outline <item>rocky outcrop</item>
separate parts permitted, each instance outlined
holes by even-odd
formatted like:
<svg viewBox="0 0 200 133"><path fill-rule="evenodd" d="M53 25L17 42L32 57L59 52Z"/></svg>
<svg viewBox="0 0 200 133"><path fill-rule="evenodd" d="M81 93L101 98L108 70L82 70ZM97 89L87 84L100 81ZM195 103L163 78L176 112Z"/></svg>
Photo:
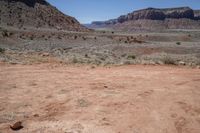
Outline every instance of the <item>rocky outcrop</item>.
<svg viewBox="0 0 200 133"><path fill-rule="evenodd" d="M160 9L165 15L167 19L168 18L175 19L173 18L177 19L184 18L190 19L194 19L194 13L192 9L188 7L182 7L178 8L174 8Z"/></svg>
<svg viewBox="0 0 200 133"><path fill-rule="evenodd" d="M0 25L3 26L8 26L21 28L25 27L38 28L48 28L64 30L75 31L88 31L88 29L83 26L74 18L70 16L64 14L44 0L0 0Z"/></svg>
<svg viewBox="0 0 200 133"><path fill-rule="evenodd" d="M194 10L194 16L196 20L200 20L200 10Z"/></svg>
<svg viewBox="0 0 200 133"><path fill-rule="evenodd" d="M10 3L11 2L21 2L26 4L27 6L34 7L36 3L38 3L44 5L49 5L49 3L44 0L2 0Z"/></svg>
<svg viewBox="0 0 200 133"><path fill-rule="evenodd" d="M167 8L163 9L153 8L149 8L136 11L133 12L126 15L123 15L119 17L116 19L114 19L106 21L92 23L93 25L97 24L102 26L103 25L112 25L120 23L123 23L128 21L143 20L158 20L165 21L167 19L190 19L192 20L199 19L200 13L197 11L193 11L191 8L187 7L181 7L177 8Z"/></svg>
<svg viewBox="0 0 200 133"><path fill-rule="evenodd" d="M147 9L136 11L127 15L128 16L128 20L133 20L144 19L159 20L164 20L166 16L165 15L162 11L152 8L149 8Z"/></svg>

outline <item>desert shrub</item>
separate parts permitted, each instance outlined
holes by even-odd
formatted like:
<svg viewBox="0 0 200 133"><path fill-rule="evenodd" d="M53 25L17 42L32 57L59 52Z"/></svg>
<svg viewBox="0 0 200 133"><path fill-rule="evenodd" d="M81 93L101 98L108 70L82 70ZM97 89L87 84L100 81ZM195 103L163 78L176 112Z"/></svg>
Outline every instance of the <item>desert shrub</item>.
<svg viewBox="0 0 200 133"><path fill-rule="evenodd" d="M128 54L127 59L136 59L136 56L134 55L129 55Z"/></svg>
<svg viewBox="0 0 200 133"><path fill-rule="evenodd" d="M3 30L2 33L3 37L9 37L10 35L10 34L7 30Z"/></svg>
<svg viewBox="0 0 200 133"><path fill-rule="evenodd" d="M126 43L128 43L128 41L123 42Z"/></svg>
<svg viewBox="0 0 200 133"><path fill-rule="evenodd" d="M4 48L0 48L0 54L4 53L5 51L5 49Z"/></svg>
<svg viewBox="0 0 200 133"><path fill-rule="evenodd" d="M106 59L104 57L100 57L100 60L105 61Z"/></svg>
<svg viewBox="0 0 200 133"><path fill-rule="evenodd" d="M94 37L95 40L97 40L97 37Z"/></svg>
<svg viewBox="0 0 200 133"><path fill-rule="evenodd" d="M102 62L99 60L95 59L93 62L93 64L98 65L100 65Z"/></svg>
<svg viewBox="0 0 200 133"><path fill-rule="evenodd" d="M122 54L121 57L126 57L128 55L126 54Z"/></svg>
<svg viewBox="0 0 200 133"><path fill-rule="evenodd" d="M200 66L200 59L196 61L196 65Z"/></svg>
<svg viewBox="0 0 200 133"><path fill-rule="evenodd" d="M78 63L78 59L74 57L72 60L72 63Z"/></svg>
<svg viewBox="0 0 200 133"><path fill-rule="evenodd" d="M30 40L33 40L35 38L32 36L31 35Z"/></svg>
<svg viewBox="0 0 200 133"><path fill-rule="evenodd" d="M129 61L124 61L123 64L126 65L130 65L132 63Z"/></svg>
<svg viewBox="0 0 200 133"><path fill-rule="evenodd" d="M82 37L83 40L86 40L86 37Z"/></svg>
<svg viewBox="0 0 200 133"><path fill-rule="evenodd" d="M89 57L88 54L85 54L85 58L88 58Z"/></svg>
<svg viewBox="0 0 200 133"><path fill-rule="evenodd" d="M114 31L110 32L113 34L114 34Z"/></svg>
<svg viewBox="0 0 200 133"><path fill-rule="evenodd" d="M59 39L62 39L62 37L60 36L56 37Z"/></svg>
<svg viewBox="0 0 200 133"><path fill-rule="evenodd" d="M76 39L79 37L75 35L75 36L72 38L76 40Z"/></svg>
<svg viewBox="0 0 200 133"><path fill-rule="evenodd" d="M181 42L176 42L177 45L181 45Z"/></svg>
<svg viewBox="0 0 200 133"><path fill-rule="evenodd" d="M130 40L128 36L127 39L128 42Z"/></svg>
<svg viewBox="0 0 200 133"><path fill-rule="evenodd" d="M168 56L165 56L163 59L163 63L166 64L171 65L175 65L175 61L172 57Z"/></svg>

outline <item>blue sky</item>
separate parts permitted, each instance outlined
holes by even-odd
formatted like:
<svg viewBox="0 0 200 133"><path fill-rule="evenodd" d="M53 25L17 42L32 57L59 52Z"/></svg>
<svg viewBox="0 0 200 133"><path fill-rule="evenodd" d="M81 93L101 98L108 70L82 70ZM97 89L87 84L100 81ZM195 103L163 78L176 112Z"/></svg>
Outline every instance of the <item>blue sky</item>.
<svg viewBox="0 0 200 133"><path fill-rule="evenodd" d="M80 23L89 23L92 21L99 21L106 20L114 18L116 18L121 15L126 14L135 10L150 7L162 8L171 7L188 6L194 9L200 9L200 0L46 0L51 4L56 7L64 13L71 16L75 17Z"/></svg>

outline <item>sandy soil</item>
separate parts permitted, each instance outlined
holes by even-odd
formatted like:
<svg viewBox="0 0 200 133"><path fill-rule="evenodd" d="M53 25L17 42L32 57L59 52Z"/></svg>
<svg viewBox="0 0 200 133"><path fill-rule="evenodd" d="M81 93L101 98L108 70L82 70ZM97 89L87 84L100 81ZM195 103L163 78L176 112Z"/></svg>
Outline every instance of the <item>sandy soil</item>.
<svg viewBox="0 0 200 133"><path fill-rule="evenodd" d="M14 132L9 128L9 124L19 120L23 122L24 128L16 132L25 133L114 133L200 133L200 69L194 69L182 67L168 66L144 66L140 65L101 67L92 68L91 66L80 66L53 64L25 65L10 65L2 63L0 65L0 133L10 133Z"/></svg>

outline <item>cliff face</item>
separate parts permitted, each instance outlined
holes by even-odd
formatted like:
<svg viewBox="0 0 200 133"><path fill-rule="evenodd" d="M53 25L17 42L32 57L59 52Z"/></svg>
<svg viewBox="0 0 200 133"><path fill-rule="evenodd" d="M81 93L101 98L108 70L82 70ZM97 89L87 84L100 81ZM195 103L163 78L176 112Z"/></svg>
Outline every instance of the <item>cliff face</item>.
<svg viewBox="0 0 200 133"><path fill-rule="evenodd" d="M181 7L179 8L167 8L163 9L151 8L144 9L136 11L133 12L126 15L123 15L119 17L116 19L112 19L107 21L97 22L93 22L92 25L94 26L98 26L107 25L105 26L120 24L131 22L139 20L152 20L162 21L166 23L168 21L175 20L180 21L177 19L183 19L183 21L181 21L182 24L185 19L196 20L200 19L200 11L193 11L191 8L187 7ZM152 21L150 22L154 22L156 21ZM139 21L141 22L143 21ZM188 22L187 20L186 22Z"/></svg>
<svg viewBox="0 0 200 133"><path fill-rule="evenodd" d="M194 10L194 16L196 20L200 20L200 10Z"/></svg>
<svg viewBox="0 0 200 133"><path fill-rule="evenodd" d="M76 19L70 16L66 15L62 13L54 7L44 0L0 0L0 25L5 26L11 26L20 28L24 27L43 28L51 28L67 30L74 31L88 31L88 29L81 25L80 24Z"/></svg>

